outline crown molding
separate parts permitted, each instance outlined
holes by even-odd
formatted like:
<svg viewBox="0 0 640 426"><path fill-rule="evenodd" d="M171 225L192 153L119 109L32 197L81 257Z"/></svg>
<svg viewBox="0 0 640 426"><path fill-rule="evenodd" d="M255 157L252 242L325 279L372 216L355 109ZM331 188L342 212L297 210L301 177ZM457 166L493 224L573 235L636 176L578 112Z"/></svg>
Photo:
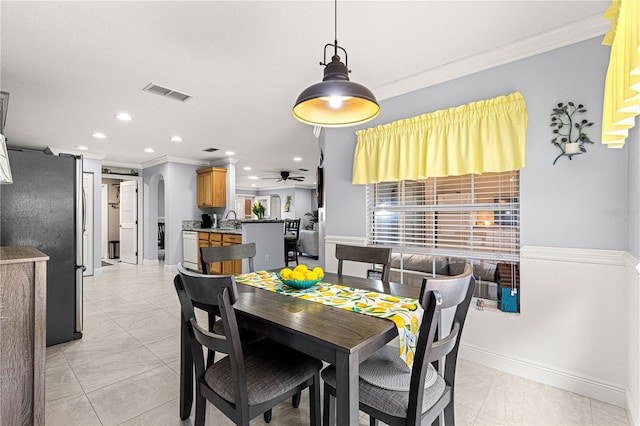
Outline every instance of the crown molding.
<svg viewBox="0 0 640 426"><path fill-rule="evenodd" d="M252 187L240 184L236 184L236 189L240 189L252 191L262 191L285 190L293 190L297 189L314 190L316 189L316 185L310 184L303 184L297 183L292 186L281 186L283 185L278 186L256 187Z"/></svg>
<svg viewBox="0 0 640 426"><path fill-rule="evenodd" d="M55 155L63 154L67 154L81 156L84 158L98 160L103 160L107 155L88 152L81 150L74 150L62 148L53 147L49 146L49 150Z"/></svg>
<svg viewBox="0 0 640 426"><path fill-rule="evenodd" d="M401 79L385 85L373 88L377 98L381 100L390 98L411 92L495 67L583 41L606 33L610 28L610 21L603 19L601 14L598 14L519 40L501 47L494 48L481 53L463 58Z"/></svg>
<svg viewBox="0 0 640 426"><path fill-rule="evenodd" d="M170 162L184 164L200 166L208 166L209 162L205 161L192 159L188 158L169 156L164 155L151 160L145 162L141 164L141 168L147 168L166 163Z"/></svg>
<svg viewBox="0 0 640 426"><path fill-rule="evenodd" d="M625 252L618 250L585 249L573 248L550 247L532 246L525 246L521 248L521 259L528 259L565 262L621 266L625 265Z"/></svg>
<svg viewBox="0 0 640 426"><path fill-rule="evenodd" d="M215 167L216 166L221 166L231 164L237 164L240 160L234 157L223 157L225 158L214 159L210 161L209 161L208 165Z"/></svg>
<svg viewBox="0 0 640 426"><path fill-rule="evenodd" d="M137 169L142 169L142 165L139 163L130 163L107 160L103 162L102 166L107 167L111 166L112 167L126 168Z"/></svg>

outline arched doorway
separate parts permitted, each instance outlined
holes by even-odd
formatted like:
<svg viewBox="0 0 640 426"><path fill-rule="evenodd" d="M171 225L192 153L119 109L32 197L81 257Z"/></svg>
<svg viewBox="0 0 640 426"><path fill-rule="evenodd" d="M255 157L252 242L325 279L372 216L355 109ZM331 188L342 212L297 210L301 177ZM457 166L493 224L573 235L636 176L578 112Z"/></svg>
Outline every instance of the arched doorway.
<svg viewBox="0 0 640 426"><path fill-rule="evenodd" d="M146 200L148 208L148 223L145 224L146 232L145 242L147 243L144 257L147 264L158 264L155 262L164 262L164 249L165 245L164 235L166 235L166 225L168 221L166 215L165 179L161 173L156 173L149 179L148 188L148 200Z"/></svg>

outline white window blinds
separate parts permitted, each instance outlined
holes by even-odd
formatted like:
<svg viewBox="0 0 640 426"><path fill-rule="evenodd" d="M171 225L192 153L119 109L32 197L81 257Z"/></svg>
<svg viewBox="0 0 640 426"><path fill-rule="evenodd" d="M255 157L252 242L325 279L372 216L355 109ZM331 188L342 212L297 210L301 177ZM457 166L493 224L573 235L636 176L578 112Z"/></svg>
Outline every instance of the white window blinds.
<svg viewBox="0 0 640 426"><path fill-rule="evenodd" d="M519 261L519 171L509 171L496 173L432 178L416 181L385 182L367 185L367 235L369 244L391 246L402 251L477 259Z"/></svg>

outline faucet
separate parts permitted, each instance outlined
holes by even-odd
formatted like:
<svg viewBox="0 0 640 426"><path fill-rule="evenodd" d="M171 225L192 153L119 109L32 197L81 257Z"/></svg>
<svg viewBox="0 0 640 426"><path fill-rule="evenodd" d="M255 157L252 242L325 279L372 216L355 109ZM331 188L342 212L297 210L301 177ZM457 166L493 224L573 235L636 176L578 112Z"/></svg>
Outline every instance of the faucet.
<svg viewBox="0 0 640 426"><path fill-rule="evenodd" d="M224 218L227 219L230 213L233 213L234 217L234 228L239 229L240 223L237 218L237 213L233 210L228 210Z"/></svg>

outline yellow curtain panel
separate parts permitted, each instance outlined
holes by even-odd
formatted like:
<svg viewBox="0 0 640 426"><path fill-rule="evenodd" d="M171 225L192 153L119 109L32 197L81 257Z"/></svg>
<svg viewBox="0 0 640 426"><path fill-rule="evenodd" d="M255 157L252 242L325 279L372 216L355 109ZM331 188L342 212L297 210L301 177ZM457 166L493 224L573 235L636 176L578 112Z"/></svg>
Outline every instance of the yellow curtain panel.
<svg viewBox="0 0 640 426"><path fill-rule="evenodd" d="M356 132L358 140L355 152L352 183L357 184L369 184L388 181L413 180L444 176L456 176L475 173L510 171L522 168L525 164L525 139L528 116L524 99L518 91L511 94L430 113L362 130Z"/></svg>
<svg viewBox="0 0 640 426"><path fill-rule="evenodd" d="M634 126L636 117L640 112L640 0L623 0L612 2L604 16L605 19L611 19L611 29L605 36L603 44L611 46L610 59L606 77L603 103L602 142L612 148L620 148L624 145L629 129Z"/></svg>

